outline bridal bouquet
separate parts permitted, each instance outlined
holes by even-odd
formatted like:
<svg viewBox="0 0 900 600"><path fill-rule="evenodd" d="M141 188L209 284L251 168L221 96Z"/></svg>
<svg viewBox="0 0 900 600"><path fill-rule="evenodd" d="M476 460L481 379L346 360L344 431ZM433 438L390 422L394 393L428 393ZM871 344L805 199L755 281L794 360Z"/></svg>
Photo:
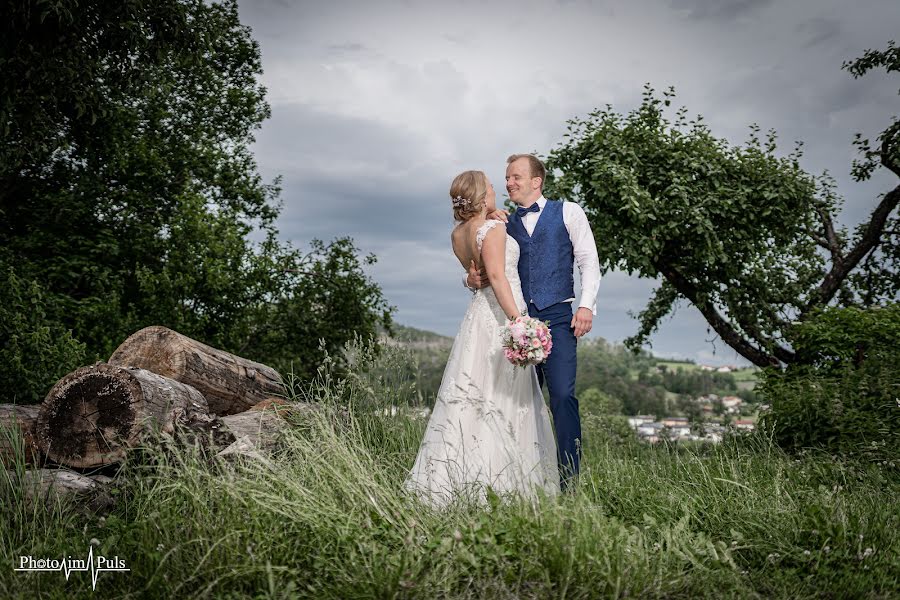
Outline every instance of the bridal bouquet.
<svg viewBox="0 0 900 600"><path fill-rule="evenodd" d="M541 363L549 356L552 346L552 341L548 323L529 316L519 316L509 322L501 328L502 341L506 358L514 365L524 367Z"/></svg>

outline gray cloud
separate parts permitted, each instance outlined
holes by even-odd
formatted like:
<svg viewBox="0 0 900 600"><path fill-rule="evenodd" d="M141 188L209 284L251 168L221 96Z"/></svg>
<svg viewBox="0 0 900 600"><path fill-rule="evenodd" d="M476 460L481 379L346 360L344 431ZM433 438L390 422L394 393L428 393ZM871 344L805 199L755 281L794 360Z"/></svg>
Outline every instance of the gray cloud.
<svg viewBox="0 0 900 600"><path fill-rule="evenodd" d="M804 168L812 172L831 171L847 201L840 221L849 226L863 219L895 178L882 174L861 185L849 181L853 134L859 130L872 139L896 113L897 83L877 72L856 81L840 68L841 63L893 38L900 13L895 0L866 0L851 6L837 0L779 3L763 0L658 0L648 3L601 3L579 0L551 4L536 0L488 3L404 1L330 3L257 0L241 3L241 14L260 44L272 116L259 133L255 149L263 177L283 176L283 211L278 224L283 238L301 247L311 239L351 235L362 250L380 257L369 273L382 286L401 323L453 335L470 296L460 283L462 269L449 249L450 216L447 189L455 173L471 167L486 170L502 199L505 159L510 153L535 150L545 155L562 140L566 121L609 103L622 114L638 106L645 81L660 91L673 84L691 114L703 114L715 134L737 144L745 140L750 122L778 130L786 154L797 139L805 142ZM638 324L627 314L641 311L655 283L611 272L602 280L593 334L615 342L635 333ZM654 353L735 363L734 353L715 338L697 310L685 305L663 323L652 341Z"/></svg>
<svg viewBox="0 0 900 600"><path fill-rule="evenodd" d="M831 18L821 17L817 17L805 22L797 25L796 29L798 33L807 36L805 43L806 46L814 46L833 39L840 33L840 22Z"/></svg>
<svg viewBox="0 0 900 600"><path fill-rule="evenodd" d="M346 42L348 43L334 44L329 45L325 48L330 52L336 54L358 53L366 51L366 47L363 45L358 43Z"/></svg>
<svg viewBox="0 0 900 600"><path fill-rule="evenodd" d="M687 10L690 17L698 19L706 19L728 21L756 12L763 7L771 4L771 0L671 0L673 8Z"/></svg>

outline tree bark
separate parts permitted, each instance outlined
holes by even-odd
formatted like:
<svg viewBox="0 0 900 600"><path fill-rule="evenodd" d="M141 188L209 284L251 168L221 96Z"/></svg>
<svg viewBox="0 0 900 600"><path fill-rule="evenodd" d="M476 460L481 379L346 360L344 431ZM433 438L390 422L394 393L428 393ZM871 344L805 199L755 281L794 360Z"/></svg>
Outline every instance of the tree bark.
<svg viewBox="0 0 900 600"><path fill-rule="evenodd" d="M17 450L21 447L25 465L38 464L40 457L40 451L33 434L40 407L39 405L20 405L0 404L0 428L6 429L0 432L0 466L13 467L16 458Z"/></svg>
<svg viewBox="0 0 900 600"><path fill-rule="evenodd" d="M253 410L238 414L221 417L226 429L232 434L238 443L242 440L256 450L267 451L271 450L277 443L278 434L287 426L287 422L273 410Z"/></svg>
<svg viewBox="0 0 900 600"><path fill-rule="evenodd" d="M752 363L762 368L770 366L780 366L779 360L774 356L753 345L748 341L729 323L721 316L711 302L701 300L694 284L668 264L657 260L654 265L657 269L674 287L681 294L693 303L703 315L712 328L719 334L723 341Z"/></svg>
<svg viewBox="0 0 900 600"><path fill-rule="evenodd" d="M143 369L98 363L69 373L56 383L41 406L35 428L37 443L44 454L55 462L77 468L91 468L120 462L128 449L137 446L148 432L175 434L186 432L209 432L213 424L206 400L200 392L188 385Z"/></svg>
<svg viewBox="0 0 900 600"><path fill-rule="evenodd" d="M229 415L242 412L268 397L280 395L283 391L281 378L277 371L267 366L211 347L164 327L152 325L133 334L118 347L109 359L109 364L139 367L192 386L205 396L212 414Z"/></svg>

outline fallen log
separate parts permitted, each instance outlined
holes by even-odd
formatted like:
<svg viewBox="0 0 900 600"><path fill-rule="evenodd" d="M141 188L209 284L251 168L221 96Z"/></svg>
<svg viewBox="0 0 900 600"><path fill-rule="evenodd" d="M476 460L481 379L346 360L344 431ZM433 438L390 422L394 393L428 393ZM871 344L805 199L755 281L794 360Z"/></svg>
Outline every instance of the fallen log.
<svg viewBox="0 0 900 600"><path fill-rule="evenodd" d="M277 371L265 365L216 349L169 329L159 326L151 326L140 330L127 338L113 353L108 362L114 365L139 367L190 385L200 391L206 398L212 415L228 415L243 412L266 398L283 393L282 380Z"/></svg>
<svg viewBox="0 0 900 600"><path fill-rule="evenodd" d="M248 445L256 450L269 451L276 446L279 433L287 426L287 422L272 409L267 410L254 410L232 415L220 417L225 427L235 438L235 443L242 442L238 445Z"/></svg>
<svg viewBox="0 0 900 600"><path fill-rule="evenodd" d="M120 462L128 449L139 445L148 432L168 434L208 433L213 424L206 400L200 392L188 385L140 368L113 366L102 362L76 370L60 379L49 392L40 409L34 431L39 448L51 461L77 468L91 468Z"/></svg>
<svg viewBox="0 0 900 600"><path fill-rule="evenodd" d="M81 508L94 512L103 510L112 506L113 498L104 485L87 476L65 469L39 469L25 471L23 479L17 483L22 486L24 499L29 502L41 502L50 505L59 501L75 500Z"/></svg>
<svg viewBox="0 0 900 600"><path fill-rule="evenodd" d="M22 453L25 465L38 464L40 457L40 451L34 439L33 430L40 409L40 405L20 405L0 404L0 466L11 467L14 463L17 451Z"/></svg>
<svg viewBox="0 0 900 600"><path fill-rule="evenodd" d="M289 402L280 398L269 398L255 405L243 413L221 417L217 419L222 425L221 432L229 434L235 440L215 455L220 458L230 458L244 457L272 466L268 456L278 443L280 434L289 425L284 417L321 410L319 405L305 403Z"/></svg>

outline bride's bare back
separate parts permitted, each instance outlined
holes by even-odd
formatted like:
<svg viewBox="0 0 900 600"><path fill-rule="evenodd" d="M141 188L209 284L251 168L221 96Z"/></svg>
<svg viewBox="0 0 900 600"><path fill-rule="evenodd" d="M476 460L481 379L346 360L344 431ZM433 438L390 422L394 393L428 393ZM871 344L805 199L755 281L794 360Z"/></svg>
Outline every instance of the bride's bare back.
<svg viewBox="0 0 900 600"><path fill-rule="evenodd" d="M484 219L473 218L460 224L454 228L451 234L452 249L464 269L468 270L473 259L476 263L476 267L480 269L484 266L477 244L476 238L478 229L485 223Z"/></svg>

